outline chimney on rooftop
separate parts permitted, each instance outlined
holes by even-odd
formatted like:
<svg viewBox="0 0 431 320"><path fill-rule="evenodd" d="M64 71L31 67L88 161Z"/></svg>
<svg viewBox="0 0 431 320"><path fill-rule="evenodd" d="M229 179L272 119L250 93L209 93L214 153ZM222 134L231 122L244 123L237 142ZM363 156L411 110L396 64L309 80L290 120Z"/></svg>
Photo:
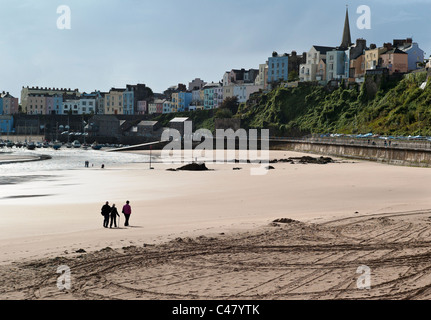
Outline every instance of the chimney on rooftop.
<svg viewBox="0 0 431 320"><path fill-rule="evenodd" d="M383 47L384 45L384 49L385 48L389 51L390 49L391 51L393 47L391 43L384 43Z"/></svg>

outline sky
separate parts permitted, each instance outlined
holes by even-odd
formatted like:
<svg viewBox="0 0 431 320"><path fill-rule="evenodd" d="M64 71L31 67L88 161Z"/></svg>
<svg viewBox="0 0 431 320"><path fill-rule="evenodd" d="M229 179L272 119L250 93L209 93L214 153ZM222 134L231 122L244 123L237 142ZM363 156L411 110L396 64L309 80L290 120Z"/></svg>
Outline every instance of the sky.
<svg viewBox="0 0 431 320"><path fill-rule="evenodd" d="M0 0L0 91L6 91L19 98L22 86L52 87L78 89L82 92L107 91L114 86L122 88L129 84L144 83L155 92L162 92L171 86L180 83L187 84L197 77L207 82L219 82L225 72L234 69L257 69L275 51L281 53L308 52L312 45L337 46L341 44L346 8L348 4L352 39L363 38L367 40L367 45L374 43L380 46L385 42L410 37L425 51L426 59L431 55L431 33L428 29L431 0L334 0L328 1L310 0L306 2L297 0L103 0ZM364 14L356 11L361 4L370 7L371 29L359 29L356 22ZM70 8L70 29L58 28L58 21L64 22L64 11L57 12L58 7L64 5Z"/></svg>

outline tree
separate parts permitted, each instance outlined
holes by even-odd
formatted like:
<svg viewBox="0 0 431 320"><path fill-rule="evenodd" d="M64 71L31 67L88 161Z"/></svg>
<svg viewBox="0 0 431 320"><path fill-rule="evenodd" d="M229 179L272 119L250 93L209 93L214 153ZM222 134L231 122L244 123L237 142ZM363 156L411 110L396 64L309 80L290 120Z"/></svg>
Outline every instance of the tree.
<svg viewBox="0 0 431 320"><path fill-rule="evenodd" d="M289 72L288 77L288 81L295 81L299 80L299 78L298 71L297 73L294 69L293 71Z"/></svg>
<svg viewBox="0 0 431 320"><path fill-rule="evenodd" d="M233 117L232 113L229 109L225 108L220 108L216 111L215 118L220 119L229 119Z"/></svg>
<svg viewBox="0 0 431 320"><path fill-rule="evenodd" d="M234 115L238 112L239 104L238 97L234 96L235 97L229 97L225 99L222 103L220 107L220 109L227 109L231 111L232 115Z"/></svg>

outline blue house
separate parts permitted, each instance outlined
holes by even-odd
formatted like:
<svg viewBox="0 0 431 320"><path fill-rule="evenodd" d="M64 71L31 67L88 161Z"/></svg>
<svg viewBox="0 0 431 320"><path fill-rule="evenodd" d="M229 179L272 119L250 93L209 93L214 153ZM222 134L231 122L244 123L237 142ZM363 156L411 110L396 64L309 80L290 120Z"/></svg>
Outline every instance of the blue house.
<svg viewBox="0 0 431 320"><path fill-rule="evenodd" d="M3 105L3 98L0 97L0 115L3 115L4 114Z"/></svg>
<svg viewBox="0 0 431 320"><path fill-rule="evenodd" d="M204 93L204 109L207 110L214 109L214 96L215 88L221 85L217 83L211 83L209 84L208 84L203 87Z"/></svg>
<svg viewBox="0 0 431 320"><path fill-rule="evenodd" d="M401 50L407 53L408 55L408 70L411 71L415 70L420 69L419 63L424 63L425 53L421 48L420 50L418 43L413 43L409 45L405 45Z"/></svg>
<svg viewBox="0 0 431 320"><path fill-rule="evenodd" d="M192 93L190 92L179 92L178 95L178 112L188 111L189 108L192 101Z"/></svg>
<svg viewBox="0 0 431 320"><path fill-rule="evenodd" d="M12 115L0 115L0 133L5 134L14 132L14 120Z"/></svg>
<svg viewBox="0 0 431 320"><path fill-rule="evenodd" d="M57 94L49 96L46 97L46 102L47 114L63 114L63 109L64 111L63 104L63 95Z"/></svg>
<svg viewBox="0 0 431 320"><path fill-rule="evenodd" d="M288 79L288 75L289 71L288 68L289 56L288 54L278 55L275 51L272 56L268 60L268 83L275 82L279 81L279 80L283 81L287 81Z"/></svg>
<svg viewBox="0 0 431 320"><path fill-rule="evenodd" d="M328 51L326 57L326 66L327 70L326 71L327 81L336 80L340 80L349 77L349 59L348 55L345 50L334 50L332 51Z"/></svg>
<svg viewBox="0 0 431 320"><path fill-rule="evenodd" d="M134 113L134 100L135 102L134 92L129 86L123 93L123 114L126 115L133 115Z"/></svg>

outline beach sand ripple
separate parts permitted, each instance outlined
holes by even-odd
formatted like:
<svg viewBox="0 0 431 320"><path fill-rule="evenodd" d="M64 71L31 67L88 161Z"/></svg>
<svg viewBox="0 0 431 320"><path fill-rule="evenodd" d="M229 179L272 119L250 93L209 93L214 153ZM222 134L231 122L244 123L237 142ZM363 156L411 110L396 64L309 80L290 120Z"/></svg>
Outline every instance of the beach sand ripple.
<svg viewBox="0 0 431 320"><path fill-rule="evenodd" d="M69 299L90 300L99 299L181 300L186 299L239 300L380 299L429 299L431 295L429 285L431 278L431 254L429 250L431 231L431 210L381 214L372 217L359 215L318 224L300 222L292 219L280 218L259 229L228 235L177 238L161 245L128 246L120 249L107 248L91 253L82 253L0 267L1 286L0 299ZM68 291L60 291L56 286L58 275L55 270L60 264L69 266L72 273L72 288ZM371 269L371 286L370 290L358 288L358 269L362 265Z"/></svg>

